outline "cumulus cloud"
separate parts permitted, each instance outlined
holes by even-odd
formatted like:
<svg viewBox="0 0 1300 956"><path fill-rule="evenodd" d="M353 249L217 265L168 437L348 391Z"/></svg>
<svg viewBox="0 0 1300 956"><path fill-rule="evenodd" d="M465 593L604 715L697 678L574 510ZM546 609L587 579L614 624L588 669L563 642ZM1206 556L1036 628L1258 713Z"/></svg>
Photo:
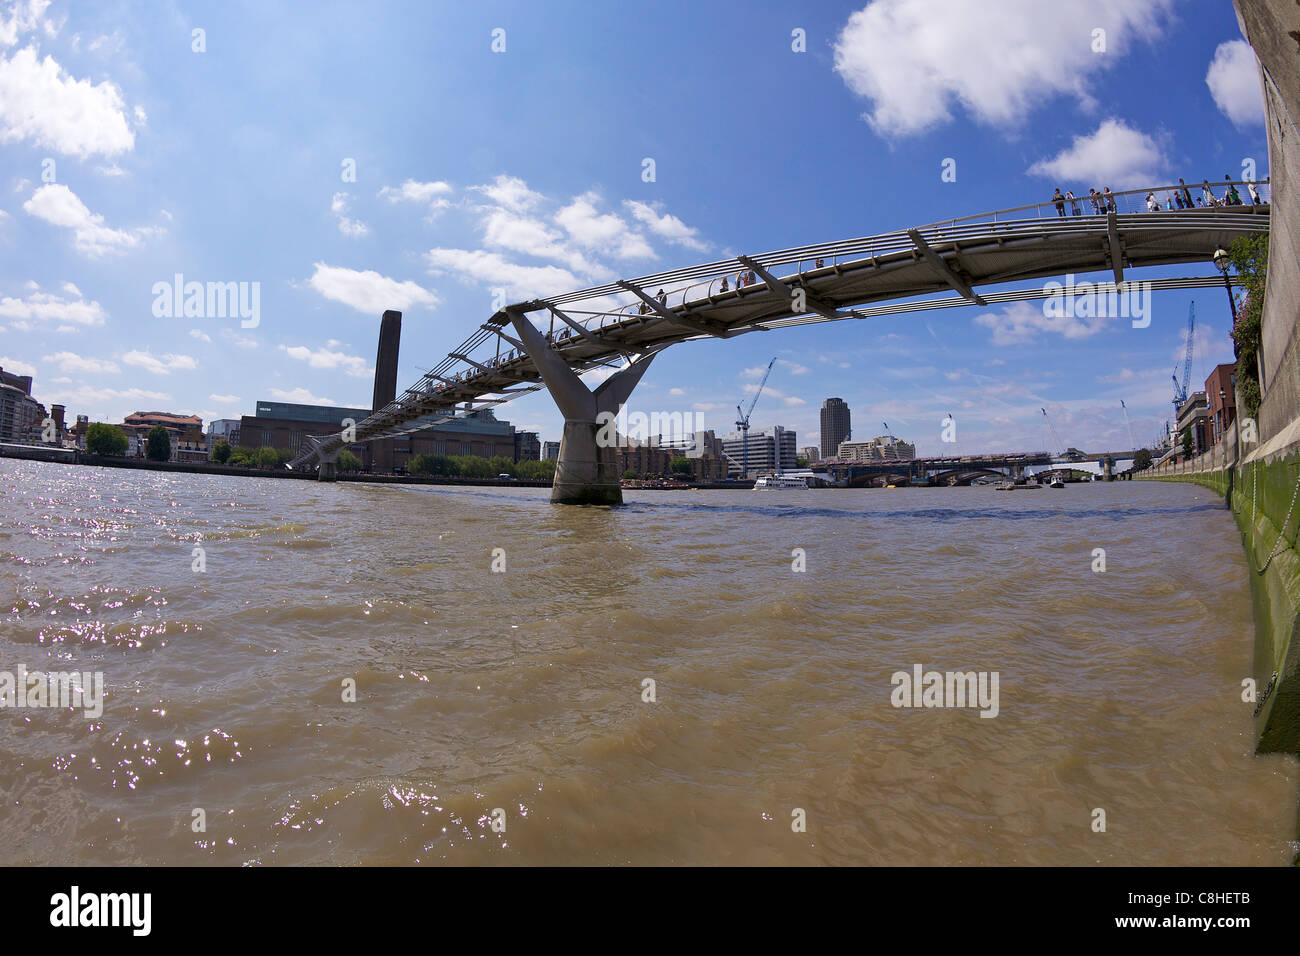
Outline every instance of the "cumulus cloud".
<svg viewBox="0 0 1300 956"><path fill-rule="evenodd" d="M657 258L653 250L642 234L616 214L598 212L595 203L600 199L593 191L575 199L556 213L554 219L569 235L574 242L587 249L603 250L620 259L652 259Z"/></svg>
<svg viewBox="0 0 1300 956"><path fill-rule="evenodd" d="M1205 78L1216 105L1236 126L1243 127L1263 124L1265 120L1263 95L1255 56L1250 46L1244 40L1226 41L1217 47Z"/></svg>
<svg viewBox="0 0 1300 956"><path fill-rule="evenodd" d="M64 184L48 184L39 188L23 206L26 212L56 226L73 230L76 248L94 259L109 253L124 251L139 245L141 231L131 232L107 227L102 215L92 213L80 198Z"/></svg>
<svg viewBox="0 0 1300 956"><path fill-rule="evenodd" d="M1087 108L1095 106L1087 86L1089 76L1117 60L1134 41L1156 39L1173 4L1170 0L1004 0L992 5L959 0L875 0L850 16L834 45L834 67L851 91L870 101L871 109L863 116L881 136L913 135L949 121L958 105L980 123L1009 127L1020 124L1032 109L1057 96L1070 96ZM1095 28L1105 31L1106 52L1100 55L1093 50Z"/></svg>
<svg viewBox="0 0 1300 956"><path fill-rule="evenodd" d="M1050 317L1045 315L1043 303L1020 302L1011 304L999 312L985 312L974 317L974 323L992 330L992 343L996 346L1006 346L1032 342L1042 333L1054 333L1070 340L1086 338L1102 330L1111 320L1107 317L1084 317L1072 316Z"/></svg>
<svg viewBox="0 0 1300 956"><path fill-rule="evenodd" d="M0 297L0 317L22 321L32 320L39 321L69 322L87 326L103 325L107 314L98 301L86 301L73 284L65 283L64 291L72 290L71 298L33 290L26 298ZM28 289L40 290L36 283L29 283Z"/></svg>
<svg viewBox="0 0 1300 956"><path fill-rule="evenodd" d="M136 387L121 389L98 387L83 384L73 387L62 387L46 393L48 402L66 405L88 414L92 421L121 421L128 413L173 402L172 395Z"/></svg>
<svg viewBox="0 0 1300 956"><path fill-rule="evenodd" d="M405 311L417 304L433 310L440 300L434 293L411 281L399 281L370 270L356 270L328 265L322 262L315 262L313 275L307 280L307 284L325 298L347 305L368 315L376 315L387 309Z"/></svg>
<svg viewBox="0 0 1300 956"><path fill-rule="evenodd" d="M240 403L240 397L235 395L210 394L208 399L220 405L227 406Z"/></svg>
<svg viewBox="0 0 1300 956"><path fill-rule="evenodd" d="M1070 145L1052 158L1039 161L1028 169L1029 174L1063 182L1084 183L1102 188L1109 186L1120 188L1148 185L1158 180L1160 174L1168 165L1165 155L1153 138L1115 119L1106 119L1093 133L1075 137Z"/></svg>
<svg viewBox="0 0 1300 956"><path fill-rule="evenodd" d="M29 46L8 57L0 56L0 143L26 141L36 146L83 158L93 155L113 156L131 150L134 145L134 134L125 114L121 93L114 84L106 80L97 84L73 78L50 56L39 59L35 47Z"/></svg>
<svg viewBox="0 0 1300 956"><path fill-rule="evenodd" d="M189 332L190 336L200 341L211 344L212 340L207 334L198 329L191 329Z"/></svg>
<svg viewBox="0 0 1300 956"><path fill-rule="evenodd" d="M463 280L506 289L508 294L519 299L563 293L580 287L582 283L572 272L552 265L542 266L521 265L510 261L497 253L484 250L470 250L434 248L424 256L432 274L439 275L451 274Z"/></svg>
<svg viewBox="0 0 1300 956"><path fill-rule="evenodd" d="M272 397L284 402L301 404L334 406L339 403L325 397L315 396L302 386L289 390L270 388L269 390Z"/></svg>
<svg viewBox="0 0 1300 956"><path fill-rule="evenodd" d="M350 355L338 349L340 342L330 339L323 348L313 350L305 346L279 346L279 349L295 360L305 361L313 368L332 370L337 369L352 377L366 378L372 376L374 371L361 357Z"/></svg>
<svg viewBox="0 0 1300 956"><path fill-rule="evenodd" d="M399 187L383 186L378 195L392 203L406 202L427 205L431 215L438 213L450 206L450 201L444 197L452 192L452 188L448 183L440 181L422 182L408 179Z"/></svg>
<svg viewBox="0 0 1300 956"><path fill-rule="evenodd" d="M496 205L520 212L530 209L536 205L543 199L543 195L528 188L524 180L502 174L497 176L493 183L471 187L475 191L480 192L489 198Z"/></svg>
<svg viewBox="0 0 1300 956"><path fill-rule="evenodd" d="M159 356L154 356L149 350L133 350L122 355L122 361L126 364L142 368L152 373L165 375L174 370L192 370L197 368L196 361L190 356L169 353Z"/></svg>
<svg viewBox="0 0 1300 956"><path fill-rule="evenodd" d="M21 360L12 358L8 356L0 356L0 367L12 374L28 376L36 376L37 372L34 366Z"/></svg>
<svg viewBox="0 0 1300 956"><path fill-rule="evenodd" d="M483 196L491 203L466 206L478 219L484 248L475 250L434 248L425 257L433 274L450 273L462 280L504 288L517 298L562 293L616 277L617 273L601 259L608 257L628 261L658 259L646 232L679 244L705 249L695 229L645 203L629 202L623 204L636 222L603 208L599 193L590 190L563 204L529 188L522 179L501 175L492 183L469 187L470 192ZM546 265L515 262L506 252L551 262ZM589 307L613 307L610 302L593 303Z"/></svg>
<svg viewBox="0 0 1300 956"><path fill-rule="evenodd" d="M18 0L5 11L0 11L0 46L8 47L14 45L20 36L37 29L42 23L44 15L50 4L50 0Z"/></svg>
<svg viewBox="0 0 1300 956"><path fill-rule="evenodd" d="M42 361L54 363L62 374L117 374L120 370L119 366L111 361L79 356L71 351L62 351L44 357Z"/></svg>
<svg viewBox="0 0 1300 956"><path fill-rule="evenodd" d="M637 201L625 201L625 205L636 219L646 225L652 233L678 245L698 251L708 250L708 245L698 238L698 230L687 226L682 220L675 216L667 214L660 214L649 204Z"/></svg>
<svg viewBox="0 0 1300 956"><path fill-rule="evenodd" d="M338 192L333 194L331 205L331 211L336 217L339 230L343 235L352 238L360 238L369 234L369 229L364 222L347 217L349 198L347 192Z"/></svg>

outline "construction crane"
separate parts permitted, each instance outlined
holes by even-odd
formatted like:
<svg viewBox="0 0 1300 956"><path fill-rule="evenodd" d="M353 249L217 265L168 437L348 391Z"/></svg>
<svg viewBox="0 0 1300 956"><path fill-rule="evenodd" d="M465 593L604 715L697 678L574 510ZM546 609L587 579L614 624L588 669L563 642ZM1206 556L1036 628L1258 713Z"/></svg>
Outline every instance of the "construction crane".
<svg viewBox="0 0 1300 956"><path fill-rule="evenodd" d="M750 416L760 396L776 360L775 356L767 367L747 411L742 411L738 403L737 408L739 419L735 422L742 435L742 478L748 478L748 467L747 444ZM779 464L780 449L776 448L776 457Z"/></svg>
<svg viewBox="0 0 1300 956"><path fill-rule="evenodd" d="M1129 434L1131 446L1131 450L1135 451L1139 449L1136 442L1130 420L1127 411L1125 402L1121 399L1121 406L1125 423Z"/></svg>
<svg viewBox="0 0 1300 956"><path fill-rule="evenodd" d="M1064 451L1064 447L1061 443L1050 420L1045 408L1040 408L1043 414L1049 428L1054 444L1057 449L1061 449L1062 454Z"/></svg>
<svg viewBox="0 0 1300 956"><path fill-rule="evenodd" d="M1176 375L1177 367L1175 367L1173 376L1174 388L1174 397L1173 401L1176 420L1179 411L1188 398L1188 391L1191 369L1193 362L1195 324L1195 305L1194 300L1190 303L1189 312L1186 351L1181 385Z"/></svg>

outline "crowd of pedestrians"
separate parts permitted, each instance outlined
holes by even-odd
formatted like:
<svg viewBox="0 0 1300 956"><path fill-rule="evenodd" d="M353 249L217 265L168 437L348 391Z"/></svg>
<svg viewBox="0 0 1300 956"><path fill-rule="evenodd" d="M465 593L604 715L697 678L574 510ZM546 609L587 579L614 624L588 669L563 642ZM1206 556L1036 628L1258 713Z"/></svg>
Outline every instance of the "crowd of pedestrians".
<svg viewBox="0 0 1300 956"><path fill-rule="evenodd" d="M1217 196L1207 180L1203 180L1199 194L1195 198L1181 177L1177 187L1166 194L1163 205L1153 190L1148 193L1145 199L1147 212L1167 210L1246 205L1245 201L1235 185L1229 182L1222 196ZM1088 196L1082 199L1082 203L1089 205L1094 216L1117 211L1116 198L1108 185L1101 190L1090 188ZM1081 199L1071 191L1063 192L1057 187L1051 200L1060 218L1068 215L1079 216L1084 214ZM1245 183L1250 204L1257 205L1265 204L1254 182ZM1225 174L1225 182L1230 178Z"/></svg>

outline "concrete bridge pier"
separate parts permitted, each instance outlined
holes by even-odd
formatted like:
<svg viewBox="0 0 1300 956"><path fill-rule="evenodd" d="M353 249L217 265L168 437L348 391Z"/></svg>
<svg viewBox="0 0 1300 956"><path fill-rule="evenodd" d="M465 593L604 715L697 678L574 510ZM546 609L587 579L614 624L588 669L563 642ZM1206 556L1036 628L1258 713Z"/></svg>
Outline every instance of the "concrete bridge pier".
<svg viewBox="0 0 1300 956"><path fill-rule="evenodd" d="M602 427L598 420L600 413L617 414L657 353L644 354L592 390L583 383L577 373L566 364L522 311L507 310L511 323L565 419L551 498L552 503L615 505L623 504L617 444L607 439L613 436L612 426Z"/></svg>
<svg viewBox="0 0 1300 956"><path fill-rule="evenodd" d="M306 436L308 441L312 443L316 450L319 461L317 481L332 482L337 481L337 460L344 447L343 445L329 452L321 450L322 441L313 436Z"/></svg>

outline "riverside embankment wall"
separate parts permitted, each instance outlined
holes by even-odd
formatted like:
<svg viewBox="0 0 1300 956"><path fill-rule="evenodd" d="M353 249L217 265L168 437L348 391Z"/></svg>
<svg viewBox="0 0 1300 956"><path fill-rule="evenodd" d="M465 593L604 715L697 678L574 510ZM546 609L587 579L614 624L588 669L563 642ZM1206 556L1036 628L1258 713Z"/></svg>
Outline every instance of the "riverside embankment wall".
<svg viewBox="0 0 1300 956"><path fill-rule="evenodd" d="M1256 640L1253 671L1258 695L1255 713L1256 752L1300 752L1300 557L1296 550L1300 519L1300 238L1300 140L1295 117L1300 116L1300 47L1290 32L1300 30L1300 7L1295 0L1234 0L1242 32L1257 54L1264 93L1269 149L1271 208L1268 278L1263 311L1261 361L1263 394L1253 441L1245 421L1229 429L1222 444L1199 458L1146 471L1140 477L1197 482L1222 494L1234 512L1252 571Z"/></svg>

